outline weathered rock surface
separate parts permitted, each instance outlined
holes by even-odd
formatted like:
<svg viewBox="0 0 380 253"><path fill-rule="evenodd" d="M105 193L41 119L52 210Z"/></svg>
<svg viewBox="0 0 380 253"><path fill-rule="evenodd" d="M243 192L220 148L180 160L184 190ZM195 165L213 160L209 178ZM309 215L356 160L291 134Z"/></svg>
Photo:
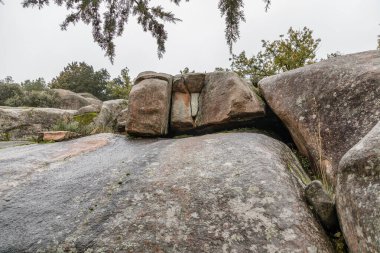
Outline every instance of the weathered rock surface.
<svg viewBox="0 0 380 253"><path fill-rule="evenodd" d="M13 147L18 146L28 145L35 144L35 142L31 141L0 141L0 149L5 148Z"/></svg>
<svg viewBox="0 0 380 253"><path fill-rule="evenodd" d="M114 100L111 100L103 102L101 109L99 114L94 121L96 127L105 128L109 128L113 129L116 125L117 123L117 119L121 113L128 105L128 104L127 100L123 99L118 99Z"/></svg>
<svg viewBox="0 0 380 253"><path fill-rule="evenodd" d="M136 85L142 81L144 80L151 79L156 79L165 81L169 83L172 83L172 76L168 74L164 73L159 73L152 71L144 71L146 72L142 72L135 78L134 83L134 85Z"/></svg>
<svg viewBox="0 0 380 253"><path fill-rule="evenodd" d="M260 90L269 105L290 131L297 146L304 155L308 155L314 164L319 166L326 171L331 181L335 184L338 164L344 154L373 128L380 119L380 51L370 51L366 52L343 56L327 60L301 68L263 79L259 83Z"/></svg>
<svg viewBox="0 0 380 253"><path fill-rule="evenodd" d="M191 96L189 93L175 92L174 92L172 96L171 122L170 123L171 129L179 131L186 131L194 128L194 120L192 116L191 109Z"/></svg>
<svg viewBox="0 0 380 253"><path fill-rule="evenodd" d="M323 231L304 201L300 184L290 173L289 167L300 166L289 149L284 144L261 134L240 133L208 135L184 139L152 140L140 139L130 140L114 135L102 134L57 144L34 145L0 149L0 228L0 252L58 252L62 251L83 252L190 252L334 252Z"/></svg>
<svg viewBox="0 0 380 253"><path fill-rule="evenodd" d="M116 128L117 132L122 133L126 132L126 123L128 115L128 107L124 109L119 113L119 114L116 120Z"/></svg>
<svg viewBox="0 0 380 253"><path fill-rule="evenodd" d="M156 79L153 74L150 72L144 75L140 74L136 80L129 95L129 101L126 128L127 133L132 135L153 136L162 136L168 134L169 119L171 100L172 80L170 79L163 78L161 74L157 74Z"/></svg>
<svg viewBox="0 0 380 253"><path fill-rule="evenodd" d="M337 186L337 208L341 226L348 246L351 252L380 252L380 121L366 136L345 154L340 162L339 167Z"/></svg>
<svg viewBox="0 0 380 253"><path fill-rule="evenodd" d="M57 142L67 140L78 137L79 135L80 134L68 131L45 131L47 132L43 132L39 133L39 140L44 141L53 141Z"/></svg>
<svg viewBox="0 0 380 253"><path fill-rule="evenodd" d="M88 113L99 113L101 109L101 106L97 105L93 105L95 104L91 105L90 105L82 107L79 109L78 109L76 114L78 115Z"/></svg>
<svg viewBox="0 0 380 253"><path fill-rule="evenodd" d="M76 93L79 95L86 98L90 98L94 99L99 100L97 97L90 93L84 92L82 93Z"/></svg>
<svg viewBox="0 0 380 253"><path fill-rule="evenodd" d="M88 93L81 93L82 95L78 93L73 92L69 90L61 89L51 89L58 95L60 102L59 108L64 109L77 110L83 107L90 105L94 105L101 106L103 102L92 95Z"/></svg>
<svg viewBox="0 0 380 253"><path fill-rule="evenodd" d="M197 73L193 73L175 77L173 85L171 124L172 132L185 132L191 130L227 126L239 122L248 122L254 119L265 115L265 105L262 101L253 91L249 85L240 78L234 72L215 72L207 74Z"/></svg>
<svg viewBox="0 0 380 253"><path fill-rule="evenodd" d="M305 189L305 196L310 205L312 206L320 220L323 225L328 231L335 232L339 227L338 219L337 217L335 203L331 196L325 191L321 182L316 180L309 183Z"/></svg>
<svg viewBox="0 0 380 253"><path fill-rule="evenodd" d="M215 72L206 74L206 84L201 93L199 99L199 116L197 116L196 123L197 126L207 126L213 124L222 124L226 122L243 121L248 121L258 117L264 116L265 112L263 103L243 80L239 78L237 74L232 72Z"/></svg>
<svg viewBox="0 0 380 253"><path fill-rule="evenodd" d="M173 93L176 92L185 93L189 93L189 92L186 86L185 87L185 82L184 75L179 74L181 75L176 75L173 77L173 81L172 88Z"/></svg>
<svg viewBox="0 0 380 253"><path fill-rule="evenodd" d="M190 73L183 75L184 83L189 93L200 93L202 90L205 84L205 82L206 74L202 73Z"/></svg>
<svg viewBox="0 0 380 253"><path fill-rule="evenodd" d="M73 110L66 110L51 108L23 108L19 107L15 108L9 107L0 107L0 139L5 140L24 140L32 138L37 138L39 132L47 131L55 124L60 121L65 121L73 118L73 115L77 112Z"/></svg>

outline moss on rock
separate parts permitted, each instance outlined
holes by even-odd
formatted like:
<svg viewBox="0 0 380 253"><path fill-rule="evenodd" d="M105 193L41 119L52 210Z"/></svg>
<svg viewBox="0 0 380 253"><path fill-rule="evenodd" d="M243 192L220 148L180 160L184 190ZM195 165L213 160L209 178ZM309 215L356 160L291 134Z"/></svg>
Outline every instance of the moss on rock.
<svg viewBox="0 0 380 253"><path fill-rule="evenodd" d="M91 113L86 113L74 116L73 119L81 125L83 126L91 124L96 116L99 114L95 112L89 112Z"/></svg>

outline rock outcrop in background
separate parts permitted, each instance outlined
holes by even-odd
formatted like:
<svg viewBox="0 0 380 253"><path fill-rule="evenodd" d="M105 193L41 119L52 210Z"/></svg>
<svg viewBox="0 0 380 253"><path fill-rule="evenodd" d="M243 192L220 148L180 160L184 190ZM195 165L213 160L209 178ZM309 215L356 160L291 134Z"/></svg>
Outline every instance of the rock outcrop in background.
<svg viewBox="0 0 380 253"><path fill-rule="evenodd" d="M124 99L118 99L114 100L104 101L98 116L94 119L94 123L96 127L103 128L113 128L117 125L117 121L119 116L123 110L127 108L128 104L126 100Z"/></svg>
<svg viewBox="0 0 380 253"><path fill-rule="evenodd" d="M64 109L77 110L81 108L86 106L93 105L100 107L102 105L102 101L97 98L91 94L87 93L76 93L69 90L61 89L52 89L57 95L59 99L59 108Z"/></svg>
<svg viewBox="0 0 380 253"><path fill-rule="evenodd" d="M121 124L125 127L125 114L121 119L122 111L126 109L128 105L127 100L121 99L111 100L103 102L88 93L83 93L79 94L66 90L59 89L58 92L60 99L59 105L63 108L69 109L47 108L19 107L10 107L0 106L0 141L19 140L37 140L42 132L50 131L56 127L63 124L78 123L82 126L89 127L100 132L103 130L111 131ZM66 129L58 129L61 130L68 130Z"/></svg>
<svg viewBox="0 0 380 253"><path fill-rule="evenodd" d="M72 120L76 112L75 110L67 110L52 108L22 108L0 107L0 141L11 140L16 140L37 139L39 131L40 132L49 130L52 126L61 121Z"/></svg>

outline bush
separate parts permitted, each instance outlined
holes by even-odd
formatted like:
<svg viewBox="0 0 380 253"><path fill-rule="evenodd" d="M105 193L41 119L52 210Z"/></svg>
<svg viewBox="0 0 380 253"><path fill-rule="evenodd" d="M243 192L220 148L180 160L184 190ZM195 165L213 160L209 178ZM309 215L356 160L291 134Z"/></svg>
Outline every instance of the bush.
<svg viewBox="0 0 380 253"><path fill-rule="evenodd" d="M0 105L5 105L5 102L9 99L15 96L18 96L22 94L22 90L20 86L20 85L13 83L6 83L0 82Z"/></svg>
<svg viewBox="0 0 380 253"><path fill-rule="evenodd" d="M36 107L47 107L45 108L53 107L57 107L60 101L58 97L54 91L49 90L45 89L47 90L39 91L34 90L30 91L22 91L14 96L7 99L4 104L8 106L19 107L17 106Z"/></svg>
<svg viewBox="0 0 380 253"><path fill-rule="evenodd" d="M77 133L81 135L88 135L95 131L95 126L93 123L94 118L99 114L95 113L84 113L86 114L77 115L72 119L63 120L52 126L51 130L56 131L68 131Z"/></svg>
<svg viewBox="0 0 380 253"><path fill-rule="evenodd" d="M280 35L278 40L270 41L262 40L262 46L263 50L249 58L245 55L245 50L238 55L233 55L232 58L231 69L239 75L239 76L251 79L252 83L257 87L257 84L262 78L294 69L316 62L316 51L321 40L313 38L313 31L306 27L301 30L294 30L291 26L287 32L287 36Z"/></svg>
<svg viewBox="0 0 380 253"><path fill-rule="evenodd" d="M95 129L94 124L84 125L82 125L76 121L60 121L51 128L52 131L68 131L72 132L77 133L83 136L90 135L94 130Z"/></svg>
<svg viewBox="0 0 380 253"><path fill-rule="evenodd" d="M22 86L23 90L28 91L36 90L41 91L46 89L47 87L45 80L43 78L39 78L35 80L27 80L21 83L21 88Z"/></svg>

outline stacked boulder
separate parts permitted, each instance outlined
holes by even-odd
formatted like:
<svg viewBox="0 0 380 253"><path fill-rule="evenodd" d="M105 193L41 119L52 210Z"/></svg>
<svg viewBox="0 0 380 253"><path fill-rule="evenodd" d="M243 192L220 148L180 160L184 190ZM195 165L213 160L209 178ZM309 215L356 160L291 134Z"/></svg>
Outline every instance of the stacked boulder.
<svg viewBox="0 0 380 253"><path fill-rule="evenodd" d="M171 98L172 82L172 76L167 74L151 72L142 72L136 78L129 96L129 102L127 115L126 130L131 135L154 136L160 136L168 134L168 130Z"/></svg>
<svg viewBox="0 0 380 253"><path fill-rule="evenodd" d="M128 134L140 136L164 136L172 133L173 134L202 131L208 129L215 129L227 127L235 124L251 122L257 118L265 116L265 104L250 85L235 74L231 72L191 73L183 75L171 76L166 74L151 72L142 72L136 79L131 91L129 98L129 105L127 117L126 130Z"/></svg>

